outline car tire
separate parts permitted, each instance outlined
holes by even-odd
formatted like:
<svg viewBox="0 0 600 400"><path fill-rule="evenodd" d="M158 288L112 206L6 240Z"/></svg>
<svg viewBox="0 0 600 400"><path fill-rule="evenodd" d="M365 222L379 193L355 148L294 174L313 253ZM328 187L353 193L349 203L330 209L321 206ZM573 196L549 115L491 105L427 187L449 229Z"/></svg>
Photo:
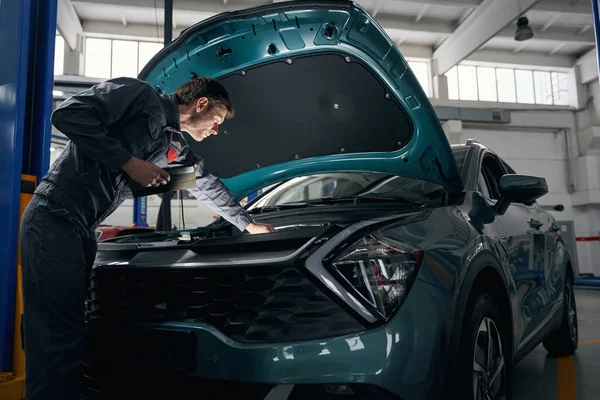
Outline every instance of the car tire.
<svg viewBox="0 0 600 400"><path fill-rule="evenodd" d="M564 300L563 315L560 327L543 341L543 346L552 356L559 357L564 357L574 354L578 347L578 333L577 312L574 292L573 279L571 274L567 274L565 285L565 289L563 293Z"/></svg>
<svg viewBox="0 0 600 400"><path fill-rule="evenodd" d="M506 329L506 323L502 318L497 302L491 294L483 290L475 289L469 297L460 335L460 340L455 383L452 398L471 400L483 399L504 400L510 399L510 372L511 368L510 347L507 336L510 331Z"/></svg>

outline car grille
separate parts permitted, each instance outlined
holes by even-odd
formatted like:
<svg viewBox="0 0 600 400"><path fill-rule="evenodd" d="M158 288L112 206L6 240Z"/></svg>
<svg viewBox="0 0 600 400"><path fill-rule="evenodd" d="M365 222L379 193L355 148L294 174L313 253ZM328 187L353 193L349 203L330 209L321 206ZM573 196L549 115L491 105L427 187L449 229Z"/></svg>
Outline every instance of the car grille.
<svg viewBox="0 0 600 400"><path fill-rule="evenodd" d="M106 317L119 321L154 322L178 321L210 324L234 340L247 343L256 342L268 343L316 339L342 335L362 331L364 327L327 296L295 267L234 267L186 269L96 268L93 275L88 303L88 320L97 317Z"/></svg>

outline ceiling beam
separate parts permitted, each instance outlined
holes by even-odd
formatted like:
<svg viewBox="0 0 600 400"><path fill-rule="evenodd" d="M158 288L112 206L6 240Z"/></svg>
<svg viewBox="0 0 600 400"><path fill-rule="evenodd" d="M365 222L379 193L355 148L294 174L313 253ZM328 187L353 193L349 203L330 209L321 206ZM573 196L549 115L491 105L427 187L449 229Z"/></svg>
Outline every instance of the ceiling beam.
<svg viewBox="0 0 600 400"><path fill-rule="evenodd" d="M540 0L484 0L446 40L434 51L433 57L434 75L441 75L477 50L485 43L505 28Z"/></svg>
<svg viewBox="0 0 600 400"><path fill-rule="evenodd" d="M137 24L130 23L126 26L118 22L99 21L83 20L83 31L89 36L128 40L144 40L162 43L164 36L164 29L158 29L158 36L156 25L144 24ZM180 26L173 30L173 38L178 37L181 32L185 27Z"/></svg>
<svg viewBox="0 0 600 400"><path fill-rule="evenodd" d="M232 7L232 5L213 2L205 2L194 0L177 0L175 4L176 6L176 11L195 11L213 15L223 12L242 8L244 7ZM148 9L154 9L154 2L146 0L72 0L74 4L91 4L109 6L134 7ZM159 12L164 10L164 1L158 1L157 4Z"/></svg>
<svg viewBox="0 0 600 400"><path fill-rule="evenodd" d="M548 55L553 55L555 54L563 48L568 43L563 42L556 45L549 53L548 51Z"/></svg>
<svg viewBox="0 0 600 400"><path fill-rule="evenodd" d="M531 43L526 41L525 42L521 42L517 47L512 50L515 54L520 52L527 47L528 43Z"/></svg>
<svg viewBox="0 0 600 400"><path fill-rule="evenodd" d="M432 53L432 49L427 46L423 46L408 44L403 44L400 40L397 44L403 56L407 58L417 58L427 60L431 59Z"/></svg>
<svg viewBox="0 0 600 400"><path fill-rule="evenodd" d="M551 17L548 21L541 29L542 32L545 31L553 25L561 16L560 12L559 14L558 12L557 14Z"/></svg>
<svg viewBox="0 0 600 400"><path fill-rule="evenodd" d="M451 21L422 16L417 22L413 16L396 16L382 15L376 19L377 23L389 33L390 31L419 32L431 34L437 34L450 35L454 30L454 28Z"/></svg>
<svg viewBox="0 0 600 400"><path fill-rule="evenodd" d="M507 68L523 66L537 67L541 70L550 70L558 68L572 68L575 62L575 58L569 56L557 54L550 56L544 53L538 53L522 51L516 54L512 51L492 50L480 50L467 57L464 61L471 61L479 63L488 63L492 65L504 64Z"/></svg>
<svg viewBox="0 0 600 400"><path fill-rule="evenodd" d="M591 1L578 1L576 2L564 0L545 0L535 5L532 9L534 11L549 12L567 15L572 15L579 16L583 15L588 16L592 14Z"/></svg>
<svg viewBox="0 0 600 400"><path fill-rule="evenodd" d="M598 78L599 69L598 64L598 56L595 48L578 59L576 63L579 74L580 83L586 84Z"/></svg>
<svg viewBox="0 0 600 400"><path fill-rule="evenodd" d="M371 13L374 19L377 15L377 14L381 8L384 0L376 0L375 5L372 10Z"/></svg>
<svg viewBox="0 0 600 400"><path fill-rule="evenodd" d="M422 5L441 6L453 6L459 8L473 8L478 6L483 0L391 0L397 3L417 3Z"/></svg>
<svg viewBox="0 0 600 400"><path fill-rule="evenodd" d="M581 15L591 15L591 6L588 2L583 0L571 5L567 0L544 0L532 8L532 10L539 11ZM195 0L177 0L176 9L186 11L199 11L216 14L222 12L241 8L239 7L232 7L229 3L224 1L220 4L216 2L203 2ZM484 3L482 0L387 0L396 3L417 3L422 5L441 6L453 6L459 8L474 8ZM109 4L107 5L140 7L147 8L154 8L153 2L146 0L73 0L74 3ZM257 5L262 2L250 2L247 6ZM273 0L273 2L280 2L280 0Z"/></svg>
<svg viewBox="0 0 600 400"><path fill-rule="evenodd" d="M430 6L429 4L424 4L421 9L415 20L417 23L421 20L427 11Z"/></svg>
<svg viewBox="0 0 600 400"><path fill-rule="evenodd" d="M78 47L79 39L83 33L83 29L77 13L71 1L72 0L59 0L57 7L57 29L67 44L71 51L75 51Z"/></svg>
<svg viewBox="0 0 600 400"><path fill-rule="evenodd" d="M534 33L534 37L526 42L529 42L534 40L560 42L564 42L572 44L589 45L595 45L595 36L594 32L590 31L578 34L579 33L574 33L572 29L560 27L555 27L542 31L532 26ZM497 33L496 38L509 38L514 40L514 36L516 28L515 26L510 26Z"/></svg>

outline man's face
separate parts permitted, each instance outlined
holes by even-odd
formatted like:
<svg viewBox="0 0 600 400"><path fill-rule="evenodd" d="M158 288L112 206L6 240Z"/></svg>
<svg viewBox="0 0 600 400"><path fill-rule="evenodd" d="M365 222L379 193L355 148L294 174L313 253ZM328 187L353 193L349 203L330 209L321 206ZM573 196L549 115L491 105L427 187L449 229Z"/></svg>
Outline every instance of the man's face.
<svg viewBox="0 0 600 400"><path fill-rule="evenodd" d="M217 135L219 125L222 124L227 114L227 109L220 107L211 107L209 104L208 99L202 98L197 101L193 112L186 124L185 129L195 141L201 141L212 135Z"/></svg>

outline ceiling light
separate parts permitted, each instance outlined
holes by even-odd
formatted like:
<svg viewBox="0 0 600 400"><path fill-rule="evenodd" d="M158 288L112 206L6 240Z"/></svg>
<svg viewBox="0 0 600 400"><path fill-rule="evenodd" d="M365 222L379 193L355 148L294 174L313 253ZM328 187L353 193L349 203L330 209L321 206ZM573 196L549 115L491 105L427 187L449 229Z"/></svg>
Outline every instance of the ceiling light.
<svg viewBox="0 0 600 400"><path fill-rule="evenodd" d="M517 28L515 33L515 37L514 37L516 41L524 41L530 39L534 36L534 34L532 30L529 26L527 17L522 17L518 18L517 24Z"/></svg>

